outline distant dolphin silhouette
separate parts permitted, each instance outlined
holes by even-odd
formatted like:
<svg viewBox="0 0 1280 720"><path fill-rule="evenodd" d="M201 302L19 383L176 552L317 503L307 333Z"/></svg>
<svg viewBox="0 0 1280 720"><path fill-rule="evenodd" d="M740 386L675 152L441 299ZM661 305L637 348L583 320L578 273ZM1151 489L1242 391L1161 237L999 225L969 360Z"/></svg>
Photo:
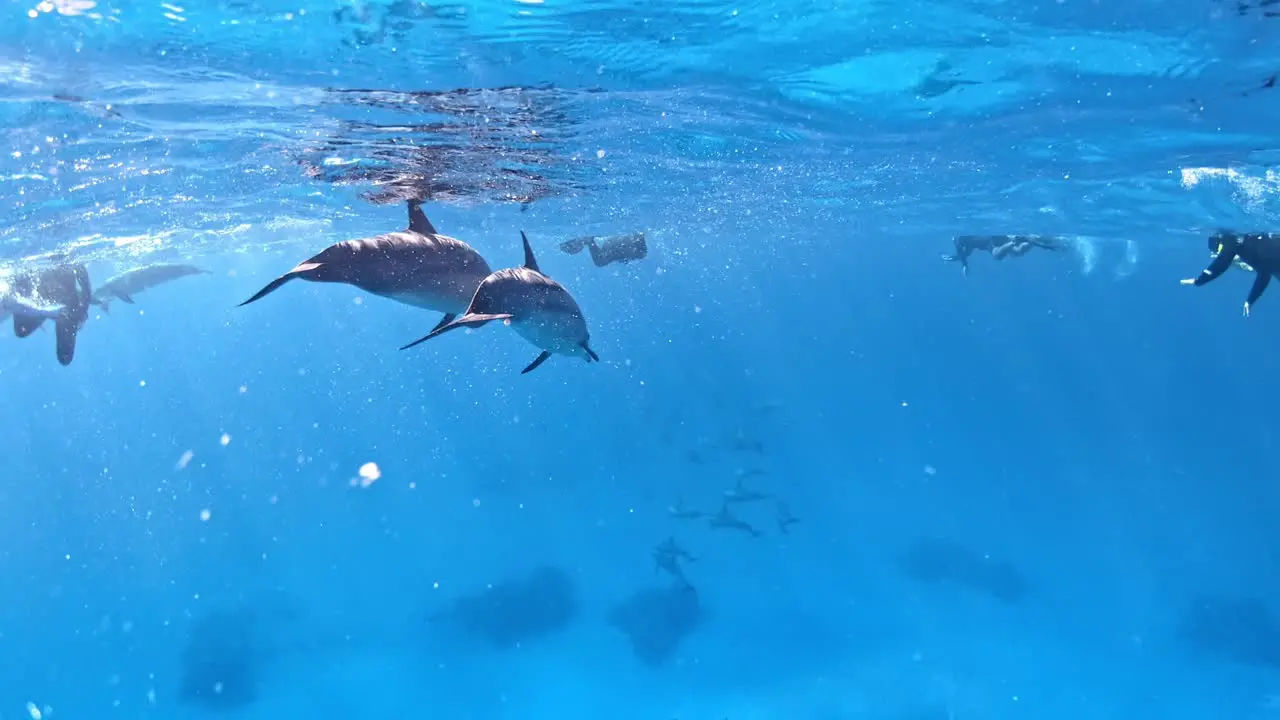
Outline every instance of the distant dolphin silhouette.
<svg viewBox="0 0 1280 720"><path fill-rule="evenodd" d="M87 270L83 264L63 264L33 272L24 272L14 278L3 306L13 314L14 334L19 338L26 338L40 328L47 319L55 321L57 359L65 367L73 361L78 333L87 320L92 288Z"/></svg>
<svg viewBox="0 0 1280 720"><path fill-rule="evenodd" d="M129 304L134 304L133 295L186 276L209 273L209 271L187 264L156 263L128 270L112 277L94 291L91 301L93 305L99 306L104 312L109 312L109 303L116 299Z"/></svg>
<svg viewBox="0 0 1280 720"><path fill-rule="evenodd" d="M409 227L405 230L362 239L343 241L330 246L270 283L240 306L249 305L297 277L309 281L349 284L371 293L413 306L446 313L437 327L444 326L465 309L479 284L492 271L484 258L465 242L439 234L421 209L420 201L408 200Z"/></svg>
<svg viewBox="0 0 1280 720"><path fill-rule="evenodd" d="M521 371L523 375L537 368L554 353L582 357L588 362L599 361L598 355L589 346L589 332L582 312L572 295L560 284L541 273L526 235L522 230L521 235L525 256L524 267L503 269L490 274L481 282L464 314L433 329L429 334L402 347L407 349L446 332L463 327L478 328L493 320L505 320L526 340L542 350L535 360Z"/></svg>

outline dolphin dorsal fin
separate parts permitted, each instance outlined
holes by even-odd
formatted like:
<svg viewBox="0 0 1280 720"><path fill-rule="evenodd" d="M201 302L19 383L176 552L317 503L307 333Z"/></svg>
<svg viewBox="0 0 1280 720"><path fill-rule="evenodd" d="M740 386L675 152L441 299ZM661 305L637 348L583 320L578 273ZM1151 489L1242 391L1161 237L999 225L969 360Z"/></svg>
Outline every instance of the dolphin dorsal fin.
<svg viewBox="0 0 1280 720"><path fill-rule="evenodd" d="M408 207L409 225L409 231L421 234L428 234L432 235L439 234L427 217L421 207L421 201L417 200L407 200Z"/></svg>
<svg viewBox="0 0 1280 720"><path fill-rule="evenodd" d="M539 273L541 272L539 268L533 251L525 233L521 231L523 245L525 258L524 263L524 267Z"/></svg>

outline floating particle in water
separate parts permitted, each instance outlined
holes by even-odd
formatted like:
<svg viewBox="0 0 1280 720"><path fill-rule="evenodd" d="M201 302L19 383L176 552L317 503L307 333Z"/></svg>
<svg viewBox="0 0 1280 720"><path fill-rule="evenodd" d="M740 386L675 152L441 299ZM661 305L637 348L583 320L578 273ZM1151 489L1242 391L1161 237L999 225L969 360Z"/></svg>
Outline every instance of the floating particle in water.
<svg viewBox="0 0 1280 720"><path fill-rule="evenodd" d="M600 150L597 150L596 155L598 159L603 159L606 155L606 151L602 149L598 149Z"/></svg>
<svg viewBox="0 0 1280 720"><path fill-rule="evenodd" d="M378 480L382 476L379 467L373 462L368 462L361 466L359 470L359 480L361 487L368 487Z"/></svg>
<svg viewBox="0 0 1280 720"><path fill-rule="evenodd" d="M34 720L42 720L43 716L42 710L34 703L30 701L26 703L26 708L30 717Z"/></svg>
<svg viewBox="0 0 1280 720"><path fill-rule="evenodd" d="M211 510L206 508L201 510L199 516L201 521L208 522L211 518Z"/></svg>
<svg viewBox="0 0 1280 720"><path fill-rule="evenodd" d="M933 465L926 464L924 467L924 472L926 475L933 476L937 474L937 470Z"/></svg>
<svg viewBox="0 0 1280 720"><path fill-rule="evenodd" d="M220 438L220 443L223 447L228 446L231 441L231 436L224 432Z"/></svg>
<svg viewBox="0 0 1280 720"><path fill-rule="evenodd" d="M178 461L175 469L182 470L188 467L194 456L194 452L191 450L187 450L182 455Z"/></svg>
<svg viewBox="0 0 1280 720"><path fill-rule="evenodd" d="M479 498L475 498L474 500L473 498L473 507L477 507L476 508L480 507L481 502Z"/></svg>

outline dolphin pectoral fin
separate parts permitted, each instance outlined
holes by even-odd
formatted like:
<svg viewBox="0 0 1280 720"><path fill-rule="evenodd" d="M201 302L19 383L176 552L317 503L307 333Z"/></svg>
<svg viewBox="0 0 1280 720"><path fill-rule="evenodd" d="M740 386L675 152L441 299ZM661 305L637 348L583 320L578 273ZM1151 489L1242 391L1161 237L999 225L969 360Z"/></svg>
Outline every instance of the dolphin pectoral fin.
<svg viewBox="0 0 1280 720"><path fill-rule="evenodd" d="M521 371L521 374L526 374L536 369L547 360L551 356L551 352L544 350L526 367Z"/></svg>
<svg viewBox="0 0 1280 720"><path fill-rule="evenodd" d="M274 291L284 284L295 278L304 277L318 269L324 266L322 263L306 262L297 266L292 270L274 280L249 299L239 304L238 307L242 307L258 300Z"/></svg>
<svg viewBox="0 0 1280 720"><path fill-rule="evenodd" d="M524 231L521 231L522 240L525 258L524 263L524 267L539 273L541 272L530 244Z"/></svg>
<svg viewBox="0 0 1280 720"><path fill-rule="evenodd" d="M122 302L129 304L135 304L135 302L131 296L127 294L119 294L118 297Z"/></svg>
<svg viewBox="0 0 1280 720"><path fill-rule="evenodd" d="M599 358L592 348L590 348L588 342L584 342L580 344L587 354L587 362L599 362Z"/></svg>
<svg viewBox="0 0 1280 720"><path fill-rule="evenodd" d="M66 366L70 365L74 358L79 327L75 322L69 319L60 319L55 321L56 337L56 350L58 361L61 365Z"/></svg>
<svg viewBox="0 0 1280 720"><path fill-rule="evenodd" d="M453 313L446 313L431 331L433 333L450 324L456 319L457 315Z"/></svg>
<svg viewBox="0 0 1280 720"><path fill-rule="evenodd" d="M91 304L101 309L104 314L109 314L109 301L103 298L91 299Z"/></svg>
<svg viewBox="0 0 1280 720"><path fill-rule="evenodd" d="M46 318L14 314L13 321L14 333L17 338L26 338L37 330L44 322Z"/></svg>
<svg viewBox="0 0 1280 720"><path fill-rule="evenodd" d="M447 323L442 323L426 335L400 348L400 350L408 349L449 331L465 327L477 328L495 320L505 320L513 318L512 314L464 314L464 315Z"/></svg>
<svg viewBox="0 0 1280 720"><path fill-rule="evenodd" d="M407 200L408 209L409 223L408 228L410 232L434 235L438 233L421 208L421 200Z"/></svg>
<svg viewBox="0 0 1280 720"><path fill-rule="evenodd" d="M462 316L452 323L454 326L469 327L480 327L489 322L497 320L509 320L513 318L513 315L509 313L501 313L477 314L467 313Z"/></svg>

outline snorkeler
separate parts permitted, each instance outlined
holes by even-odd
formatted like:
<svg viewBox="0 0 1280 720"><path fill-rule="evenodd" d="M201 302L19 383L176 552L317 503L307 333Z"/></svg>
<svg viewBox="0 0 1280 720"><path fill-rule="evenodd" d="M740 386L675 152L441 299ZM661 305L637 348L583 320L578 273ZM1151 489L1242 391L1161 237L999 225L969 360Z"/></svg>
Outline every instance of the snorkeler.
<svg viewBox="0 0 1280 720"><path fill-rule="evenodd" d="M1238 233L1228 230L1220 230L1208 238L1208 247L1215 255L1210 264L1196 277L1180 280L1183 285L1202 286L1222 275L1233 263L1257 273L1243 307L1243 315L1248 318L1252 306L1258 301L1266 289L1273 275L1280 271L1280 233Z"/></svg>
<svg viewBox="0 0 1280 720"><path fill-rule="evenodd" d="M50 319L54 320L56 355L59 363L65 367L74 360L78 333L87 322L92 293L90 278L84 264L65 263L50 267L23 272L17 275L6 290L4 308L12 313L14 334L19 338L27 338Z"/></svg>
<svg viewBox="0 0 1280 720"><path fill-rule="evenodd" d="M643 232L601 237L581 237L571 239L560 244L560 249L567 254L576 255L585 248L589 250L593 263L598 267L603 267L617 262L626 263L645 258L647 254L647 246Z"/></svg>
<svg viewBox="0 0 1280 720"><path fill-rule="evenodd" d="M1033 235L962 235L954 238L955 254L943 254L942 259L948 262L960 262L963 274L967 275L969 257L976 251L988 251L996 260L1001 260L1008 256L1021 257L1034 248L1058 251L1066 249L1068 245L1063 239L1051 236Z"/></svg>

